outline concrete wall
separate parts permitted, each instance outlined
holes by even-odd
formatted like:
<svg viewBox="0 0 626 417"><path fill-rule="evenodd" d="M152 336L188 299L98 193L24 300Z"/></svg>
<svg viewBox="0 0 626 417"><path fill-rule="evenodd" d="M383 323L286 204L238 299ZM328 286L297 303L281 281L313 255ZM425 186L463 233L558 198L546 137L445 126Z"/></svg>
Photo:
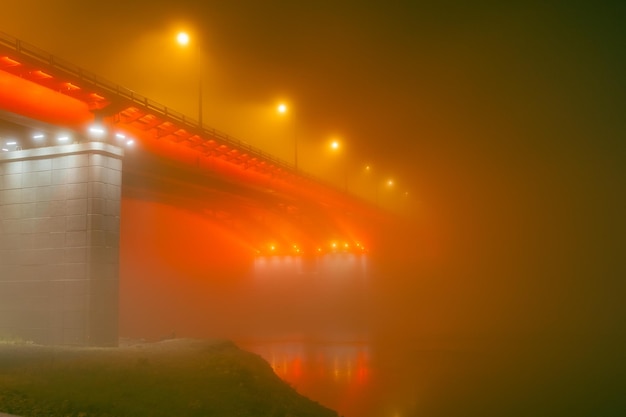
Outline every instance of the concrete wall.
<svg viewBox="0 0 626 417"><path fill-rule="evenodd" d="M101 346L117 345L118 336L119 229L120 219L122 152L120 148L101 142L84 143L0 153L0 338L18 338L44 344L67 344Z"/></svg>

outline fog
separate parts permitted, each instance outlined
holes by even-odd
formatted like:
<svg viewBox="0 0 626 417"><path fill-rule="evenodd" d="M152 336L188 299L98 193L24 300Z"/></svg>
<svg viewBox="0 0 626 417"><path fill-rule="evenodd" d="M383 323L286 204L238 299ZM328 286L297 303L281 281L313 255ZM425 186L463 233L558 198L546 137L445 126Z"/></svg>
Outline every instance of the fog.
<svg viewBox="0 0 626 417"><path fill-rule="evenodd" d="M224 235L224 230L194 212L154 202L127 199L123 201L120 290L120 336L153 340L172 337L228 338L264 356L282 376L301 392L350 416L399 415L565 415L619 415L625 406L620 387L624 372L624 341L619 330L620 304L619 288L583 283L586 272L579 264L554 264L557 255L546 259L531 246L524 254L525 263L513 263L496 243L488 247L490 260L474 259L480 252L457 253L454 262L446 261L454 242L440 242L438 251L416 251L425 246L418 225L407 234L406 227L387 236L387 250L365 255L334 254L321 257L312 268L296 257L261 257L254 260L241 252L241 246Z"/></svg>
<svg viewBox="0 0 626 417"><path fill-rule="evenodd" d="M122 202L120 256L120 334L124 337L158 340L172 334L187 337L215 337L237 339L266 339L292 337L359 340L369 336L369 302L372 273L368 253L331 253L317 254L317 248L305 247L303 254L259 252L266 242L276 242L276 238L299 224L305 214L293 217L286 213L274 215L275 206L262 201L267 195L256 196L256 209L249 211L238 209L231 211L233 204L255 204L254 200L245 201L242 193L235 190L230 194L227 190L215 196L210 195L211 187L193 197L193 187L172 189L164 176L161 181L152 181L141 188L141 179L126 180ZM332 217L322 221L332 222Z"/></svg>
<svg viewBox="0 0 626 417"><path fill-rule="evenodd" d="M204 63L204 122L292 163L295 137L299 140L300 168L393 213L394 222L376 230L373 249L358 259L325 256L313 271L294 257L261 261L248 253L241 234L200 209L193 199L173 202L167 193L126 192L122 202L120 269L120 336L154 340L169 336L285 339L311 349L310 358L324 350L310 340L367 343L351 350L357 358L364 350L370 377L364 384L296 383L342 408L348 417L380 415L621 415L626 407L618 392L624 377L626 265L624 81L624 6L613 1L590 4L509 2L364 4L353 2L303 4L181 1L175 11L169 2L98 3L26 1L3 6L0 28L192 117L197 114L197 61ZM197 57L174 48L170 36L182 26L193 29L203 42ZM326 145L330 137L342 138L346 153L329 157ZM277 118L275 104L286 100L294 110L287 120ZM363 165L371 163L373 176L363 176ZM397 183L392 190L381 185L390 177Z"/></svg>
<svg viewBox="0 0 626 417"><path fill-rule="evenodd" d="M246 248L244 232L232 233L228 223L221 223L189 202L172 204L167 187L145 194L128 187L122 203L120 294L120 336L153 340L171 337L229 338L262 355L273 364L275 371L302 392L350 416L399 415L564 415L618 415L624 408L619 381L624 375L624 340L621 328L622 309L619 250L600 238L610 226L599 215L607 209L603 199L585 207L585 215L594 218L593 227L582 221L578 190L572 195L538 175L530 188L528 176L506 185L486 176L479 185L464 178L458 189L449 190L468 212L456 216L457 223L443 221L448 213L421 206L420 219L400 216L377 234L375 247L365 255L331 254L309 259L292 256L253 256Z"/></svg>

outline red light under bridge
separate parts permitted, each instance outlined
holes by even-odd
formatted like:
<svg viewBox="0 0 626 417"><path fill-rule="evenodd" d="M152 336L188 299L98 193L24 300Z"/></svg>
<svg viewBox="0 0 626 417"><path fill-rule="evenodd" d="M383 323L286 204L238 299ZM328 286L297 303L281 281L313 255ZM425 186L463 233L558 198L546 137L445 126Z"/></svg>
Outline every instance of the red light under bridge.
<svg viewBox="0 0 626 417"><path fill-rule="evenodd" d="M22 149L59 144L63 142L106 141L121 146L133 146L126 150L124 160L124 187L130 191L125 194L145 198L149 195L168 194L176 204L194 197L196 201L190 204L194 209L238 235L245 247L255 256L302 255L336 253L366 253L374 246L375 236L390 220L389 215L368 203L333 187L297 169L290 164L224 133L200 124L195 120L98 76L0 32L0 128L12 132L19 124L18 135L3 145L3 152L18 152ZM29 119L30 132L24 127L23 118Z"/></svg>

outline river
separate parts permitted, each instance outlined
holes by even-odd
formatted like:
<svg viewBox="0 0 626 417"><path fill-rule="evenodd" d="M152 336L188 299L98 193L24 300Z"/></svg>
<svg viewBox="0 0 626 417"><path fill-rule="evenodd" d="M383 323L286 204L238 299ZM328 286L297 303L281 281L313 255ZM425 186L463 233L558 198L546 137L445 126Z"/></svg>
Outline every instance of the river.
<svg viewBox="0 0 626 417"><path fill-rule="evenodd" d="M626 400L623 393L626 370L624 363L624 351L617 346L577 346L560 343L529 343L521 341L487 345L483 343L438 343L413 342L400 346L370 341L338 342L297 339L277 341L250 341L239 343L244 348L259 354L271 364L276 373L302 394L336 411L343 417L477 416L620 416L626 409Z"/></svg>

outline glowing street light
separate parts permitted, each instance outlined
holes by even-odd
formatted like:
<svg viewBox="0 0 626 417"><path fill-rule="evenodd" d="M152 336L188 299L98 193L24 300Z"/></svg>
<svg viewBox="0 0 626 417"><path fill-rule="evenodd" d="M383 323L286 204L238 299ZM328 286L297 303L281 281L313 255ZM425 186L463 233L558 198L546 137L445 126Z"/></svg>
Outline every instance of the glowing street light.
<svg viewBox="0 0 626 417"><path fill-rule="evenodd" d="M189 35L185 32L179 32L177 36L177 41L181 46L185 46L189 44L190 39Z"/></svg>
<svg viewBox="0 0 626 417"><path fill-rule="evenodd" d="M330 148L333 152L337 153L340 151L341 147L341 143L337 140L332 140L330 144ZM348 188L348 171L347 164L345 164L344 169L344 190L347 194Z"/></svg>
<svg viewBox="0 0 626 417"><path fill-rule="evenodd" d="M200 51L199 42L196 42L197 65L198 77L198 121L201 129L203 125L203 117L202 81L202 70L201 55ZM187 47L191 42L191 36L185 31L177 33L176 40L179 45L183 47Z"/></svg>
<svg viewBox="0 0 626 417"><path fill-rule="evenodd" d="M292 115L291 117L293 126L293 130L294 152L294 163L295 169L297 172L298 168L298 143L296 131L295 120L294 116ZM288 108L286 104L282 103L280 103L277 107L277 112L280 114L287 114L289 109Z"/></svg>
<svg viewBox="0 0 626 417"><path fill-rule="evenodd" d="M375 189L376 195L376 205L379 206L380 204L380 200L379 198L380 188L386 187L384 188L390 188L394 187L395 183L393 179L388 179L381 184L383 185L377 185ZM369 171L369 166L365 169Z"/></svg>

